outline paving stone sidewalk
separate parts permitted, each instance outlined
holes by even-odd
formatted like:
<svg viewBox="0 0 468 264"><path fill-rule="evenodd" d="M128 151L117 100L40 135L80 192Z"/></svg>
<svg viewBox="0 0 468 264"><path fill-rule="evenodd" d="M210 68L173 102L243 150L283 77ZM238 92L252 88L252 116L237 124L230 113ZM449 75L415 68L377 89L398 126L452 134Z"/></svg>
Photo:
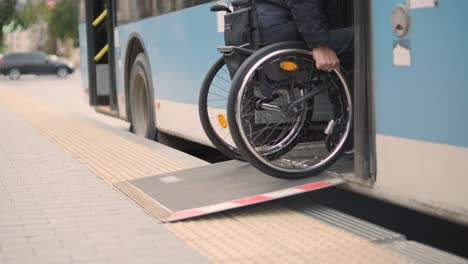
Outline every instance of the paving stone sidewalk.
<svg viewBox="0 0 468 264"><path fill-rule="evenodd" d="M21 263L186 263L206 263L207 261L135 204L93 174L90 170L45 136L6 108L0 104L0 264Z"/></svg>

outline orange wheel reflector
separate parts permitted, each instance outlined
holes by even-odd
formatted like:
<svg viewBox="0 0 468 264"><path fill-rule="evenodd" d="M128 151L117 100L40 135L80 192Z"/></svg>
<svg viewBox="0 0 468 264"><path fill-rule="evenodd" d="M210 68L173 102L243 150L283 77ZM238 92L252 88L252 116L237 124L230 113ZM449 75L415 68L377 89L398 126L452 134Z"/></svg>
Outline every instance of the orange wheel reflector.
<svg viewBox="0 0 468 264"><path fill-rule="evenodd" d="M289 61L282 61L279 65L279 66L282 70L292 72L297 70L298 69L298 65L296 63Z"/></svg>
<svg viewBox="0 0 468 264"><path fill-rule="evenodd" d="M227 125L227 121L224 115L222 114L220 114L217 116L218 120L218 121L222 128L227 128L228 124Z"/></svg>

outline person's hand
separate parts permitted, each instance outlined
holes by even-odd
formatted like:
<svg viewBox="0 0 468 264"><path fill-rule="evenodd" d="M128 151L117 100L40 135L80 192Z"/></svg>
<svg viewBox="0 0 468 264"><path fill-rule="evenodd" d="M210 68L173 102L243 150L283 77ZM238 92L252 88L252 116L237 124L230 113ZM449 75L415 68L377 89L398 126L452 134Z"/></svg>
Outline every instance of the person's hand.
<svg viewBox="0 0 468 264"><path fill-rule="evenodd" d="M340 63L335 51L327 47L318 47L313 49L312 50L312 56L316 63L316 65L317 69L327 71L329 72L333 70L338 67Z"/></svg>

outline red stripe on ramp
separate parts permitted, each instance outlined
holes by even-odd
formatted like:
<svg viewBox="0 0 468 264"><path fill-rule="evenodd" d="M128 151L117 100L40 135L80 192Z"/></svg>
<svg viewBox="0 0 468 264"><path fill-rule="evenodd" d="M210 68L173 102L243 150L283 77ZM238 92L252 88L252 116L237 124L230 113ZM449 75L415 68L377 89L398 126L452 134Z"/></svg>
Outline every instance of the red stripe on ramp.
<svg viewBox="0 0 468 264"><path fill-rule="evenodd" d="M322 188L327 187L331 185L329 182L321 181L323 182L317 182L303 185L295 187L296 189L300 189L306 191L308 191Z"/></svg>
<svg viewBox="0 0 468 264"><path fill-rule="evenodd" d="M252 204L257 203L268 200L269 200L273 198L267 196L263 196L259 195L261 196L254 196L242 199L231 201L233 203L244 205Z"/></svg>
<svg viewBox="0 0 468 264"><path fill-rule="evenodd" d="M188 218L192 217L206 214L207 212L201 210L195 209L191 209L193 210L180 211L182 212L175 213L173 217L171 217L172 219L177 220Z"/></svg>

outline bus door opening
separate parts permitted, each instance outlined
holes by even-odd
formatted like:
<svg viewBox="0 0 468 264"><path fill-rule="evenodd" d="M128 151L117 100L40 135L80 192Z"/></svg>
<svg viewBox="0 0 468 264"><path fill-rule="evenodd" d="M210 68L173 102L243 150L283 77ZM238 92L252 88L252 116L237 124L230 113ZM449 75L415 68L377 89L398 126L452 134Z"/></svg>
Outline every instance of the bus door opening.
<svg viewBox="0 0 468 264"><path fill-rule="evenodd" d="M349 27L353 27L354 33L354 56L353 67L347 75L353 87L353 101L354 123L353 130L354 152L353 173L346 177L348 180L371 186L375 178L376 171L375 166L375 133L373 129L374 111L372 108L373 92L371 88L371 48L370 33L371 29L370 20L370 6L371 0L358 1L360 2L344 0L329 1L328 12L331 29L336 29Z"/></svg>
<svg viewBox="0 0 468 264"><path fill-rule="evenodd" d="M354 177L348 180L357 182L364 185L372 186L376 178L375 129L375 109L373 108L374 92L372 85L373 81L372 70L371 15L371 0L358 1L353 7L354 35L354 71L353 75L354 131ZM341 1L346 3L349 1Z"/></svg>
<svg viewBox="0 0 468 264"><path fill-rule="evenodd" d="M88 47L89 87L90 105L96 106L97 110L103 112L116 115L118 111L117 107L116 92L115 70L114 47L114 33L115 19L113 9L113 0L86 0L86 20Z"/></svg>

